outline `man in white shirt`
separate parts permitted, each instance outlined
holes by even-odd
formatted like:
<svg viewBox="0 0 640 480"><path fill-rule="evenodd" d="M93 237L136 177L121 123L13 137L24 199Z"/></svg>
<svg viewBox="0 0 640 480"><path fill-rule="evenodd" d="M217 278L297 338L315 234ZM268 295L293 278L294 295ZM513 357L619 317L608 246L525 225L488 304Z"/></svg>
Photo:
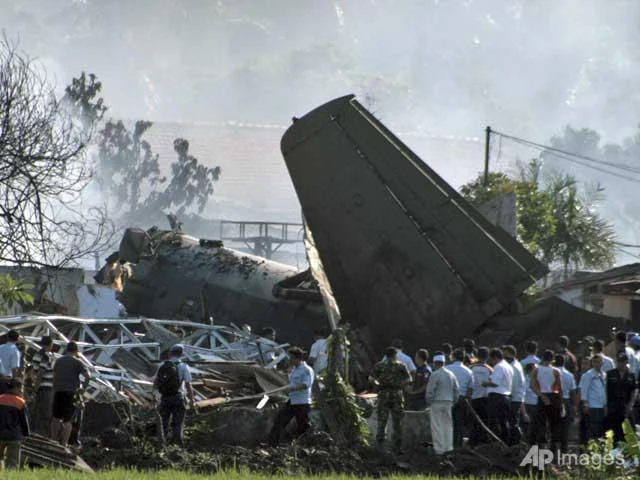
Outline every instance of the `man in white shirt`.
<svg viewBox="0 0 640 480"><path fill-rule="evenodd" d="M601 339L595 340L592 346L594 355L601 355L603 363L602 366L602 371L605 373L615 368L615 364L612 358L604 354L604 342Z"/></svg>
<svg viewBox="0 0 640 480"><path fill-rule="evenodd" d="M19 333L15 330L10 330L7 334L7 342L0 346L0 372L1 376L0 387L0 393L4 393L6 389L6 381L13 378L18 378L20 375L20 369L21 355L17 345L19 341L20 337Z"/></svg>
<svg viewBox="0 0 640 480"><path fill-rule="evenodd" d="M459 398L455 400L452 410L453 424L453 436L454 448L458 448L462 446L463 442L463 432L467 414L466 401L471 399L473 387L473 375L471 370L463 364L466 352L462 349L456 349L453 353L453 363L446 368L456 376L459 388Z"/></svg>
<svg viewBox="0 0 640 480"><path fill-rule="evenodd" d="M533 364L538 365L540 362L540 358L537 356L538 344L536 341L531 340L526 342L525 346L525 350L528 355L519 362L524 369L528 364Z"/></svg>
<svg viewBox="0 0 640 480"><path fill-rule="evenodd" d="M513 378L513 368L504 360L504 356L502 350L495 348L489 352L489 364L494 368L489 380L482 385L487 387L487 411L489 423L489 428L506 443L508 443L510 434L509 415L511 405L510 396L512 388Z"/></svg>
<svg viewBox="0 0 640 480"><path fill-rule="evenodd" d="M452 406L454 402L459 396L459 389L455 375L444 366L446 361L445 356L442 352L436 352L433 359L433 364L434 370L427 385L426 396L427 404L430 408L430 425L434 450L437 455L453 450L453 433Z"/></svg>
<svg viewBox="0 0 640 480"><path fill-rule="evenodd" d="M288 394L289 398L288 402L279 410L269 435L269 443L274 446L278 445L282 433L285 429L290 421L295 417L298 429L298 434L301 435L310 429L310 421L309 416L311 408L312 398L312 387L314 380L314 374L313 370L304 360L304 351L298 347L293 347L288 350L293 366L289 376Z"/></svg>
<svg viewBox="0 0 640 480"><path fill-rule="evenodd" d="M511 394L511 405L509 422L510 426L510 441L509 445L513 445L519 443L523 436L520 422L520 418L524 411L524 406L523 404L525 392L525 382L523 369L520 363L517 359L517 350L515 346L511 345L507 345L503 347L504 357L506 361L513 369L513 378Z"/></svg>
<svg viewBox="0 0 640 480"><path fill-rule="evenodd" d="M416 369L415 364L410 356L403 352L403 341L400 339L394 339L392 342L392 346L398 350L397 356L397 360L404 364L409 372L412 377Z"/></svg>
<svg viewBox="0 0 640 480"><path fill-rule="evenodd" d="M554 366L560 370L561 378L562 396L565 414L561 422L561 452L566 453L568 449L569 430L579 406L579 397L576 383L574 375L565 368L565 357L562 355L556 355L554 361Z"/></svg>
<svg viewBox="0 0 640 480"><path fill-rule="evenodd" d="M603 427L605 414L606 402L605 374L602 370L602 357L598 355L594 355L591 359L592 368L583 374L579 383L580 397L582 408L582 425L583 431L581 437L582 442L585 444L591 439L597 439L602 437L604 433Z"/></svg>
<svg viewBox="0 0 640 480"><path fill-rule="evenodd" d="M320 331L316 331L314 335L314 342L310 349L308 357L308 363L313 369L316 377L327 368L328 360L328 356L327 349L328 341L325 337L324 332Z"/></svg>
<svg viewBox="0 0 640 480"><path fill-rule="evenodd" d="M473 374L473 383L471 404L473 409L485 425L488 423L486 401L487 403L487 388L482 384L489 381L493 370L487 363L489 354L489 350L485 347L480 347L477 351L477 361L470 367ZM469 443L474 446L487 441L487 436L485 431L479 423L475 420Z"/></svg>

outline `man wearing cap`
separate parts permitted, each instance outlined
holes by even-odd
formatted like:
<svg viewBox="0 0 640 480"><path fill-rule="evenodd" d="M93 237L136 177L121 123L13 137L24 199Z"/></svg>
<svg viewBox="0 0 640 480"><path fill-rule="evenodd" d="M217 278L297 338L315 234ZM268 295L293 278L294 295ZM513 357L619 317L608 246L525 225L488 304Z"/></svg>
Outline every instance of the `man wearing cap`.
<svg viewBox="0 0 640 480"><path fill-rule="evenodd" d="M19 333L15 330L9 330L7 333L7 343L0 345L0 374L2 378L0 380L0 393L6 390L7 380L19 377L21 356L20 352L17 345L19 341L20 337Z"/></svg>
<svg viewBox="0 0 640 480"><path fill-rule="evenodd" d="M186 414L186 397L188 396L191 408L195 410L195 398L192 386L192 376L188 365L181 361L185 348L179 344L171 346L169 353L169 358L159 366L154 382L154 386L159 392L161 396L158 410L160 414L164 440L168 438L170 425L172 433L172 442L184 446L184 426Z"/></svg>
<svg viewBox="0 0 640 480"><path fill-rule="evenodd" d="M79 358L78 345L74 342L69 342L66 349L66 353L55 362L53 370L53 396L51 434L51 438L64 446L68 444L71 433L73 417L76 411L77 396L82 396L82 390L85 390L91 377L89 369ZM80 382L80 376L83 376L83 383Z"/></svg>
<svg viewBox="0 0 640 480"><path fill-rule="evenodd" d="M312 391L312 387L314 380L314 371L304 360L304 352L301 348L295 347L288 350L293 366L289 376L288 393L289 399L285 405L279 411L269 435L269 443L274 446L278 444L282 433L289 423L291 419L295 417L298 429L300 435L306 432L310 427L309 415L311 409Z"/></svg>
<svg viewBox="0 0 640 480"><path fill-rule="evenodd" d="M622 425L625 419L629 419L633 426L633 408L637 394L637 388L636 377L629 369L627 362L627 355L623 352L619 352L616 357L616 368L607 372L606 373L607 415L605 419L605 430L612 429L614 432L614 441L619 442L624 440Z"/></svg>
<svg viewBox="0 0 640 480"><path fill-rule="evenodd" d="M441 352L436 352L433 359L434 371L431 376L427 386L426 397L427 403L430 407L430 424L433 446L435 453L439 455L453 450L453 428L452 409L454 402L458 400L459 396L459 386L455 375L445 367L446 359L445 355Z"/></svg>
<svg viewBox="0 0 640 480"><path fill-rule="evenodd" d="M398 350L394 347L387 347L384 360L376 364L369 379L378 386L377 411L377 432L376 439L378 446L383 446L385 438L385 432L389 414L391 414L393 427L393 446L396 451L400 451L402 439L402 418L404 406L403 389L412 381L407 367L397 359Z"/></svg>
<svg viewBox="0 0 640 480"><path fill-rule="evenodd" d="M33 390L35 391L34 414L33 424L35 433L45 436L50 435L52 413L53 393L53 369L54 359L52 351L53 347L52 337L48 336L43 336L40 342L41 348L33 357L31 362L32 370Z"/></svg>

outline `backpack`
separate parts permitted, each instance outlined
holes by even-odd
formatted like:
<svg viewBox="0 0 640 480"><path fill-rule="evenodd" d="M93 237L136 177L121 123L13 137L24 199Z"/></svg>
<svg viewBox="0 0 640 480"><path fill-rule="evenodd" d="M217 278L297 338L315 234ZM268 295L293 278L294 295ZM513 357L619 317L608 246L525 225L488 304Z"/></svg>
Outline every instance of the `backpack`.
<svg viewBox="0 0 640 480"><path fill-rule="evenodd" d="M161 395L176 395L179 393L181 384L177 363L172 361L165 361L160 366L157 373L155 384Z"/></svg>

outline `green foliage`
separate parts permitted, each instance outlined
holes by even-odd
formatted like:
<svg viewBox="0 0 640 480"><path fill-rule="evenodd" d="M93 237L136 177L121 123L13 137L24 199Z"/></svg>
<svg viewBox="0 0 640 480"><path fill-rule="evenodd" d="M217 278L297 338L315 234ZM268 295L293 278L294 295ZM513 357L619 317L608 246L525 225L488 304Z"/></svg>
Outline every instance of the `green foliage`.
<svg viewBox="0 0 640 480"><path fill-rule="evenodd" d="M0 298L2 302L0 305L0 313L5 314L17 304L24 306L28 306L33 304L34 300L33 296L29 292L34 289L34 285L27 283L22 280L13 278L9 273L4 275L0 275Z"/></svg>
<svg viewBox="0 0 640 480"><path fill-rule="evenodd" d="M489 174L488 181L485 186L483 175L479 176L476 180L462 186L461 191L462 195L475 206L479 207L492 199L508 193L515 193L516 199L517 232L518 238L530 252L542 260L551 262L552 258L547 258L546 246L553 242L556 231L556 221L551 197L545 191L540 189L537 181L539 166L535 160L530 162L527 169L522 171L520 180L513 179L501 172L493 172Z"/></svg>
<svg viewBox="0 0 640 480"><path fill-rule="evenodd" d="M625 418L622 427L624 434L624 443L623 450L626 458L631 458L640 459L640 441L638 438L634 427L629 420Z"/></svg>
<svg viewBox="0 0 640 480"><path fill-rule="evenodd" d="M507 193L516 193L517 237L530 252L546 264L556 263L562 266L566 274L570 268L608 268L615 262L615 236L612 226L596 212L594 206L596 202L602 199L602 189L599 185L591 186L584 186L581 193L577 180L570 175L556 173L544 185L540 180L540 161L532 160L525 168L521 169L520 179L513 179L501 172L490 173L486 186L482 176L460 188L462 195L475 206L480 206L492 199Z"/></svg>
<svg viewBox="0 0 640 480"><path fill-rule="evenodd" d="M346 364L347 340L342 329L336 329L329 338L328 347L328 366L322 376L322 380L324 384L324 394L327 402L332 409L339 425L343 426L345 435L350 445L368 446L369 442L369 432L368 425L363 415L363 409L357 404L355 393L349 383L345 381L341 373L349 370Z"/></svg>
<svg viewBox="0 0 640 480"><path fill-rule="evenodd" d="M592 205L594 199L580 197L578 190L577 182L574 177L566 174L558 174L552 178L547 190L551 197L555 214L556 226L556 233L549 243L544 245L544 250L548 257L560 262L566 274L570 267L605 268L609 267L615 262L615 236L612 226L595 212Z"/></svg>
<svg viewBox="0 0 640 480"><path fill-rule="evenodd" d="M84 480L88 479L97 480L271 480L275 479L282 480L352 480L356 477L349 475L337 474L313 475L290 475L284 474L276 476L268 474L253 473L240 469L225 470L215 474L201 474L169 469L151 472L138 471L133 469L118 469L99 471L92 475L68 470L39 469L33 470L3 471L3 480ZM387 478L395 480L410 480L419 478L421 480L439 480L440 476L395 475ZM483 477L488 480L510 480L509 477ZM474 480L474 477L464 476L465 480ZM452 480L457 480L463 477L446 477ZM372 477L357 477L366 480ZM607 477L601 477L602 480L606 480Z"/></svg>

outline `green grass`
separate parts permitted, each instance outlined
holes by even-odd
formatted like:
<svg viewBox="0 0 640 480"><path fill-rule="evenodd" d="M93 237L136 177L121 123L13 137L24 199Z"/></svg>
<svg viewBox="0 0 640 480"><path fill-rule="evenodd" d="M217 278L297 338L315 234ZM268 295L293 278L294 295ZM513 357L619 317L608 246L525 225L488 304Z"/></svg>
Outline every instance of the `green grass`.
<svg viewBox="0 0 640 480"><path fill-rule="evenodd" d="M362 478L346 475L298 476L276 476L239 472L228 472L211 475L204 475L192 474L180 471L140 472L119 469L108 471L101 471L92 475L64 470L7 471L0 474L0 478L4 480L131 480L241 480L271 480L275 479L288 480L324 480L362 480ZM394 475L386 478L394 480L435 480L441 478L436 476L408 476ZM508 477L493 477L497 480L506 480ZM445 477L449 480L455 480L455 477ZM470 480L468 476L465 480Z"/></svg>

